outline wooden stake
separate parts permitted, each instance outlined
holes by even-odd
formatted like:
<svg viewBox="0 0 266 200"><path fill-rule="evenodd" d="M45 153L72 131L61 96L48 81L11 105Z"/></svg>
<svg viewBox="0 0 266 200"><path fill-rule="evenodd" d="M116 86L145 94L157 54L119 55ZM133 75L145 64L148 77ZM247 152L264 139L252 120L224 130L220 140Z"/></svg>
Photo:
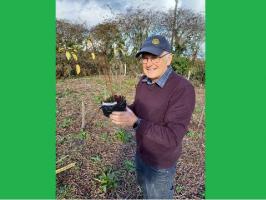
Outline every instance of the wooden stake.
<svg viewBox="0 0 266 200"><path fill-rule="evenodd" d="M84 130L85 126L85 106L83 100L82 102L82 106L81 110L82 118L81 130Z"/></svg>
<svg viewBox="0 0 266 200"><path fill-rule="evenodd" d="M60 173L75 166L76 163L73 163L69 164L61 168L56 170L56 174Z"/></svg>

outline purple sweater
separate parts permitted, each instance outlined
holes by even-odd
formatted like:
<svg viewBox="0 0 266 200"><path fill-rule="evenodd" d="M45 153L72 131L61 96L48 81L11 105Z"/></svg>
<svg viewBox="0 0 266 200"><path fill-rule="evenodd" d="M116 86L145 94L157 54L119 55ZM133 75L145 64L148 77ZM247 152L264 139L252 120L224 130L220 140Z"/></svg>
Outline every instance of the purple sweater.
<svg viewBox="0 0 266 200"><path fill-rule="evenodd" d="M149 85L141 80L145 77L142 77L137 86L136 91L135 99L132 105L129 106L138 117L141 118L141 122L136 131L137 152L146 163L157 168L169 168L175 165L181 153L182 147L182 139L187 132L189 123L195 106L195 92L193 86L189 81L173 72L172 72L163 88L160 87L156 84Z"/></svg>

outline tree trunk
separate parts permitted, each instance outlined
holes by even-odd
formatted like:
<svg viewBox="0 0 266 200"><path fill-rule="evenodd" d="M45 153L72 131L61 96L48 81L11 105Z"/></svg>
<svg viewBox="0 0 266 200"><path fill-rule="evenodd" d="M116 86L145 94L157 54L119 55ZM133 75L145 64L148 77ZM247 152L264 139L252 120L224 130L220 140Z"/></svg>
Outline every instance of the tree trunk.
<svg viewBox="0 0 266 200"><path fill-rule="evenodd" d="M176 32L176 24L177 14L177 10L178 0L175 0L175 5L174 14L174 18L172 30L171 44L171 48L173 51L173 42Z"/></svg>

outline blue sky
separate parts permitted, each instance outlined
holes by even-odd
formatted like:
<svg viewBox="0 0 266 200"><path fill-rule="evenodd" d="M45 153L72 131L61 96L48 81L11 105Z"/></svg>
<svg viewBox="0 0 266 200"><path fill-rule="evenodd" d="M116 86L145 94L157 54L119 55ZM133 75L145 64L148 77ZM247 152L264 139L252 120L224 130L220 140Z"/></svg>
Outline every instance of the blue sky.
<svg viewBox="0 0 266 200"><path fill-rule="evenodd" d="M56 0L56 19L66 19L75 22L83 23L84 21L88 26L92 26L101 22L105 19L112 18L116 14L125 12L127 8L134 7L132 8L137 8L137 7L150 9L157 10L162 10L166 11L169 9L173 9L175 4L175 0L152 0L154 1L148 0ZM179 0L178 7L181 8L191 9L197 12L205 13L205 0Z"/></svg>

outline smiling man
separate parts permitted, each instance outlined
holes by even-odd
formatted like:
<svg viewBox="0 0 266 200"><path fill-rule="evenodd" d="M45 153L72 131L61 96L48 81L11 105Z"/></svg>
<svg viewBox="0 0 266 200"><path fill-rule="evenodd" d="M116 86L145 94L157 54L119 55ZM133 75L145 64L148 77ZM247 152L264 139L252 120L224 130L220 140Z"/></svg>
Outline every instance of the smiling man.
<svg viewBox="0 0 266 200"><path fill-rule="evenodd" d="M143 191L145 199L173 199L174 189L173 184L176 172L176 164L181 154L182 144L182 139L187 132L189 123L195 106L195 93L194 88L190 82L181 76L175 73L171 67L172 57L170 43L162 36L156 35L147 38L144 42L140 50L135 56L139 59L142 65L144 74L137 85L135 99L132 105L128 106L126 112L114 112L109 116L113 123L123 126L132 126L136 132L136 137L137 147L135 160L136 164L137 179Z"/></svg>

